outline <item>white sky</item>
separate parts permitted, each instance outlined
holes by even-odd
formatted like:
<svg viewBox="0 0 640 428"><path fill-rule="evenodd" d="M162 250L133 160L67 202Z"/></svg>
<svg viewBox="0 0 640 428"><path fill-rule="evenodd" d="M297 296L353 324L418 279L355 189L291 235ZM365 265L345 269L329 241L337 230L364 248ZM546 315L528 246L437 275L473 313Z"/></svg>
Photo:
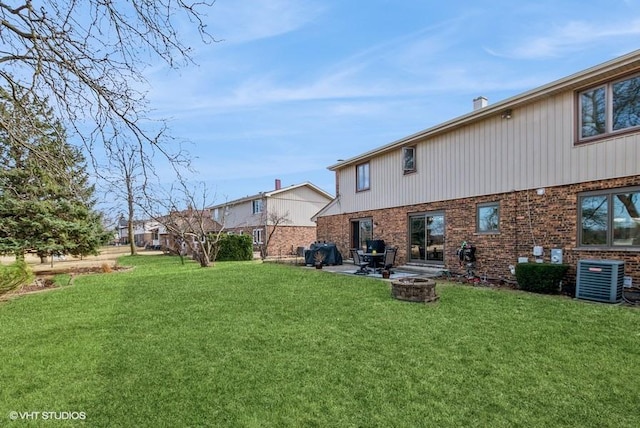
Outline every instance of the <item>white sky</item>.
<svg viewBox="0 0 640 428"><path fill-rule="evenodd" d="M217 203L273 189L276 177L286 186L308 181L334 194L334 175L325 168L330 165L472 111L472 100L481 94L493 103L569 75L640 48L640 0L438 1L408 0L217 0L207 17L208 31L221 42L208 45L192 40L197 65L176 72L160 68L149 72L151 106L158 116L171 118L172 135L191 142L186 148L196 157L197 180L205 181L217 195Z"/></svg>

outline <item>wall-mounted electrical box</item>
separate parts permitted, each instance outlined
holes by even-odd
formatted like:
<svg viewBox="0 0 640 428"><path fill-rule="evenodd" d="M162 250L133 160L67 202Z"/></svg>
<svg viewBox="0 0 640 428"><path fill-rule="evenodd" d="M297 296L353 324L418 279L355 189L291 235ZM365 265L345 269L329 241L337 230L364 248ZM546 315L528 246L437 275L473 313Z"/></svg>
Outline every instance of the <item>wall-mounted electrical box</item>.
<svg viewBox="0 0 640 428"><path fill-rule="evenodd" d="M554 264L562 264L563 262L563 250L561 249L551 249L551 263Z"/></svg>
<svg viewBox="0 0 640 428"><path fill-rule="evenodd" d="M543 254L543 247L541 246L534 246L533 249L533 255L537 257L542 256Z"/></svg>

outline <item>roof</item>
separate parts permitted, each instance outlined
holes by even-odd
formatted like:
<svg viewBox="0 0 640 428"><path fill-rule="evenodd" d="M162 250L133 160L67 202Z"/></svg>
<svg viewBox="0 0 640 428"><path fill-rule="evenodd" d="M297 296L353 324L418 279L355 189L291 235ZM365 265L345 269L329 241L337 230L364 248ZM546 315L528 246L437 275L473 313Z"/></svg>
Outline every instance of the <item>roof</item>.
<svg viewBox="0 0 640 428"><path fill-rule="evenodd" d="M184 232L195 232L199 233L204 231L211 232L217 231L221 229L222 225L213 219L209 208L205 208L201 210L199 209L188 208L187 210L177 211L173 211L166 215L162 216L157 219L158 223L166 229L169 233L173 233L177 230Z"/></svg>
<svg viewBox="0 0 640 428"><path fill-rule="evenodd" d="M640 66L640 49L628 54L563 78L537 88L496 103L478 109L466 114L395 141L388 144L335 164L328 167L329 170L334 171L409 144L439 135L464 126L477 122L494 115L500 115L506 110L516 108L565 91L583 88L625 73Z"/></svg>
<svg viewBox="0 0 640 428"><path fill-rule="evenodd" d="M250 201L267 197L272 197L282 193L288 192L302 187L308 187L330 200L334 197L332 195L313 184L309 182L304 182L299 184L283 187L281 188L263 192L226 202L226 203L214 205L208 208L213 209L226 206L239 204L241 203Z"/></svg>

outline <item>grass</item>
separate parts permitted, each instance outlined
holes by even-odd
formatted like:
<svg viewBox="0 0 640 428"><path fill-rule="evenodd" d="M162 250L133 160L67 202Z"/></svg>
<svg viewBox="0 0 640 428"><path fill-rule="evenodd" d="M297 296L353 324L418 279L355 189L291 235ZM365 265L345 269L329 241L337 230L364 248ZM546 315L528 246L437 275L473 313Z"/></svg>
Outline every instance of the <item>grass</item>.
<svg viewBox="0 0 640 428"><path fill-rule="evenodd" d="M9 421L9 412L84 412L86 427L256 426L505 427L640 427L640 312L633 308L587 303L563 298L452 285L438 285L439 302L430 306L391 300L386 282L282 265L226 262L204 270L191 263L183 266L175 259L161 255L122 258L119 263L136 265L133 271L77 277L73 286L36 295L25 296L0 304L0 426L50 426L53 422L40 419ZM55 426L77 426L79 421L57 420Z"/></svg>

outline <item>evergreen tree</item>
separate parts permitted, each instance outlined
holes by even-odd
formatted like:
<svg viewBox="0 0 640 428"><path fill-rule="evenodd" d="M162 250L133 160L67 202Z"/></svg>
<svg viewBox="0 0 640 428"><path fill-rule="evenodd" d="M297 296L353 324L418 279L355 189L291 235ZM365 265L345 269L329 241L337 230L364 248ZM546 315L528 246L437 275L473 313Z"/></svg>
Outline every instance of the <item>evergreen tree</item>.
<svg viewBox="0 0 640 428"><path fill-rule="evenodd" d="M67 143L64 128L54 119L50 110L43 108L41 103L34 102L29 110L15 109L10 97L0 91L0 114L3 119L1 123L11 123L11 129L0 125L0 253L22 255L26 251L35 251L41 256L69 254L78 255L95 254L107 235L102 224L101 216L92 209L95 203L93 199L94 188L89 182L85 160L79 149ZM34 133L35 127L40 131Z"/></svg>

